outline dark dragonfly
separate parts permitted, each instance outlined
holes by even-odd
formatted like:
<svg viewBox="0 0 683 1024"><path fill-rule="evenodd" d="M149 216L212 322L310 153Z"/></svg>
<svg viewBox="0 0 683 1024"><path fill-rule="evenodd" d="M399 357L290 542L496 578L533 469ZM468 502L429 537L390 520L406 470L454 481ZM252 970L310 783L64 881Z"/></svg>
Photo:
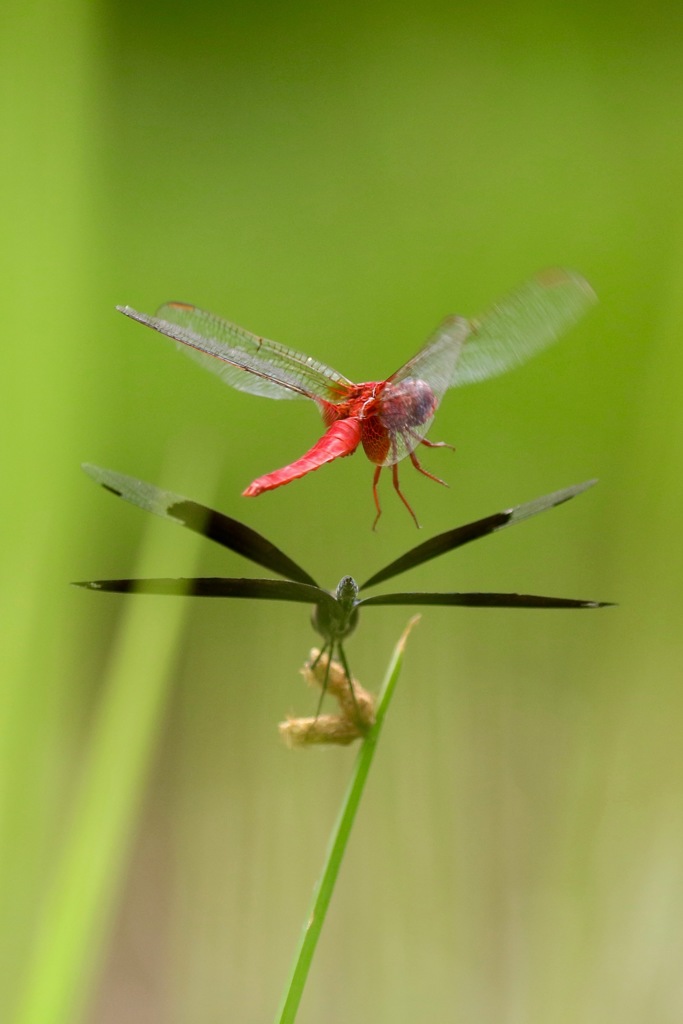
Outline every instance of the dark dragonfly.
<svg viewBox="0 0 683 1024"><path fill-rule="evenodd" d="M224 514L179 495L117 472L86 464L83 469L107 490L141 508L177 523L215 542L285 579L204 577L184 579L169 578L94 580L75 584L93 590L115 592L289 601L313 605L312 624L324 641L319 657L328 655L327 664L337 653L349 682L351 678L342 644L356 627L360 608L384 605L418 606L426 605L515 608L596 608L610 603L514 593L402 592L360 597L359 593L450 551L568 501L594 484L595 479L576 485L442 533L416 546L374 574L359 586L351 576L344 576L333 592L322 589L313 577L258 532Z"/></svg>

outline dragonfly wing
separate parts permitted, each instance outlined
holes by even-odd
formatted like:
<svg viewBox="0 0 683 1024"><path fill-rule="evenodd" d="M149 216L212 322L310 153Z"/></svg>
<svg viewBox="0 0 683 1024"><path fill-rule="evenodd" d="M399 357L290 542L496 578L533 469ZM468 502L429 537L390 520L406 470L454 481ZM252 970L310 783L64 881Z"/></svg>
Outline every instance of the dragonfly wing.
<svg viewBox="0 0 683 1024"><path fill-rule="evenodd" d="M611 602L603 602L512 593L424 593L418 592L381 595L363 599L359 602L359 606L376 605L425 605L521 608L594 608L611 606Z"/></svg>
<svg viewBox="0 0 683 1024"><path fill-rule="evenodd" d="M377 434L386 436L384 459L372 458L377 464L387 466L399 462L414 450L427 433L442 397L451 384L457 363L471 329L469 321L461 317L452 316L445 319L419 352L389 378L379 398L377 413L378 426L374 427Z"/></svg>
<svg viewBox="0 0 683 1024"><path fill-rule="evenodd" d="M205 578L165 578L101 580L78 582L73 585L92 590L122 593L141 593L158 595L215 597L220 598L239 598L283 601L322 605L333 614L338 610L338 604L332 595L318 587L293 581L264 579L203 577Z"/></svg>
<svg viewBox="0 0 683 1024"><path fill-rule="evenodd" d="M489 516L438 535L410 550L375 574L364 583L360 589L374 586L421 564L479 538L492 534L508 526L514 525L548 509L558 506L583 492L595 484L597 480L590 480L583 483L557 491L532 501Z"/></svg>
<svg viewBox="0 0 683 1024"><path fill-rule="evenodd" d="M526 360L554 342L592 306L596 303L597 299L591 287L581 275L568 269L546 269L510 293L483 314L470 321L471 332L452 375L451 386L465 385L501 374Z"/></svg>
<svg viewBox="0 0 683 1024"><path fill-rule="evenodd" d="M172 302L160 307L154 317L139 312L127 306L116 308L127 316L171 338L180 344L185 352L232 387L259 396L280 399L300 397L336 403L345 399L352 385L344 377L325 365L283 345L255 335L243 328L213 314L184 303Z"/></svg>
<svg viewBox="0 0 683 1024"><path fill-rule="evenodd" d="M172 492L163 490L143 481L109 470L89 464L83 464L84 471L107 490L142 509L178 523L263 567L299 583L318 586L313 578L268 540L253 529L221 513Z"/></svg>

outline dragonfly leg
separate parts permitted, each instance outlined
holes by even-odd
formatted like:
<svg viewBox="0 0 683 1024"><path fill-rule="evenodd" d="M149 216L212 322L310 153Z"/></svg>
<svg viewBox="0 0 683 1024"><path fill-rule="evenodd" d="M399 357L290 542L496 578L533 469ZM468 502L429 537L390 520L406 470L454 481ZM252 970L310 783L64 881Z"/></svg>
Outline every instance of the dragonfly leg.
<svg viewBox="0 0 683 1024"><path fill-rule="evenodd" d="M408 429L403 432L414 442L416 447L419 443L431 448L446 447L456 451L455 446L447 442L439 441L441 442L435 442L419 436L416 431Z"/></svg>
<svg viewBox="0 0 683 1024"><path fill-rule="evenodd" d="M448 483L430 472L423 468L414 452L411 452L409 456L412 463L417 470L428 478L445 486L448 487ZM434 444L433 446L440 446L440 444ZM448 447L453 447L449 445Z"/></svg>
<svg viewBox="0 0 683 1024"><path fill-rule="evenodd" d="M372 488L374 501L377 512L372 528L373 532L375 530L382 513L377 487L381 472L381 466L377 466L373 478Z"/></svg>
<svg viewBox="0 0 683 1024"><path fill-rule="evenodd" d="M435 442L422 438L419 443L431 448L442 447L446 447L450 449L456 451L455 446L447 442Z"/></svg>
<svg viewBox="0 0 683 1024"><path fill-rule="evenodd" d="M400 490L398 478L398 465L394 464L392 467L392 472L393 486L401 500L411 515L417 528L419 529L420 525L412 508L406 498ZM427 476L431 476L431 474L427 473L417 464L417 468ZM411 460L414 459L413 453L411 453ZM415 458L414 464L418 461ZM438 479L434 477L433 479Z"/></svg>

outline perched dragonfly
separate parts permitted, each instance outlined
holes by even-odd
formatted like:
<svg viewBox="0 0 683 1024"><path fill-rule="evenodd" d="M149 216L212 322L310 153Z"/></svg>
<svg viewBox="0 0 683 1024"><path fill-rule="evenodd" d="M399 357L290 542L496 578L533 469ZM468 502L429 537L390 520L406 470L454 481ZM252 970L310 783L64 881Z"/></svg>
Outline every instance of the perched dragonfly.
<svg viewBox="0 0 683 1024"><path fill-rule="evenodd" d="M359 597L361 591L373 587L434 558L568 501L594 484L593 479L442 533L413 548L368 578L360 587L351 576L344 576L333 592L323 589L310 574L259 533L222 513L177 494L113 471L86 464L83 469L107 490L135 505L184 526L285 579L207 577L184 579L169 578L96 580L75 584L93 590L115 592L289 601L313 605L312 624L324 641L320 655L329 654L328 663L337 653L350 684L351 677L342 644L356 627L360 609L383 605L419 606L424 605L516 608L596 608L610 603L514 593L402 592Z"/></svg>
<svg viewBox="0 0 683 1024"><path fill-rule="evenodd" d="M153 317L126 306L117 307L123 314L179 342L190 355L237 390L275 399L306 398L317 404L327 430L310 450L287 466L255 479L243 493L251 497L291 482L336 459L351 455L361 443L369 460L376 465L372 488L377 512L373 528L381 513L377 487L382 467L392 467L393 486L418 526L416 516L398 484L398 463L407 456L418 471L439 483L445 483L422 467L414 450L421 444L431 447L453 447L445 443L428 441L425 436L447 389L501 374L552 343L596 301L594 293L582 276L565 269L545 270L516 289L482 315L472 319L448 316L417 354L386 380L355 384L328 366L191 305L175 302L164 304Z"/></svg>

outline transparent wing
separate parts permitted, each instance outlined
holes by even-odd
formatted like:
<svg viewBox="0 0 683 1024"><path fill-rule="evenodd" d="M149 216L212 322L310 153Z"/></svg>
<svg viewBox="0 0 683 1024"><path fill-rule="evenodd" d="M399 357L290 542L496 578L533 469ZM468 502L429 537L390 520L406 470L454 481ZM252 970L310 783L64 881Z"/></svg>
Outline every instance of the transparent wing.
<svg viewBox="0 0 683 1024"><path fill-rule="evenodd" d="M597 298L587 281L578 273L562 268L546 269L510 293L483 314L470 320L471 331L453 372L450 386L461 386L501 374L523 362L554 342L596 303Z"/></svg>
<svg viewBox="0 0 683 1024"><path fill-rule="evenodd" d="M458 360L471 329L469 321L461 317L449 316L438 328L418 353L389 378L378 402L377 421L377 438L364 438L366 452L374 442L376 449L373 461L380 465L392 465L400 461L413 451L426 435L445 391L450 387Z"/></svg>
<svg viewBox="0 0 683 1024"><path fill-rule="evenodd" d="M153 317L126 306L116 307L123 314L171 338L180 344L186 353L233 388L255 395L276 399L299 398L320 399L334 403L345 400L352 385L346 378L319 362L277 343L255 335L243 328L206 311L184 303L172 302L161 306Z"/></svg>

